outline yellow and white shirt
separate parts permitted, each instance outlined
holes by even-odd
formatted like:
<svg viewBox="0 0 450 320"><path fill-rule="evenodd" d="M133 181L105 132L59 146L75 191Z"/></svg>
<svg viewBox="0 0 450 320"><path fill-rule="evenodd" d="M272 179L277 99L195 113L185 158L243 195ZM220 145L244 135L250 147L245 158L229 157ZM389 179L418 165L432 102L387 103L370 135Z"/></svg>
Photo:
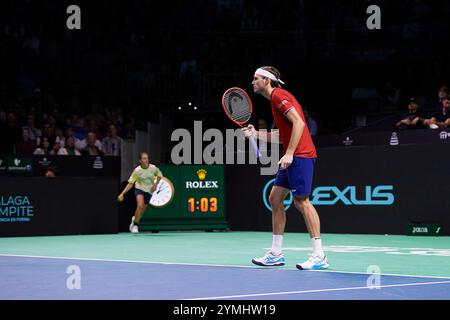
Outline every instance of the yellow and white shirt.
<svg viewBox="0 0 450 320"><path fill-rule="evenodd" d="M162 173L159 168L154 165L150 164L148 168L144 169L140 165L135 168L132 173L128 181L130 183L135 184L135 188L148 193L151 193L151 189L157 177L163 177Z"/></svg>

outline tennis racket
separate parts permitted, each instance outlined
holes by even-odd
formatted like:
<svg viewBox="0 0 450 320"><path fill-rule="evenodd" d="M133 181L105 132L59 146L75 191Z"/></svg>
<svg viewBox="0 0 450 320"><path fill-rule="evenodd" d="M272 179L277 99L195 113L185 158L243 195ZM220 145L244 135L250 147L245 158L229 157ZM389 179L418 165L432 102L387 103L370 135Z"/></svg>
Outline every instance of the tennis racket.
<svg viewBox="0 0 450 320"><path fill-rule="evenodd" d="M252 114L252 104L250 99L247 93L243 89L236 87L228 89L223 95L222 100L222 106L225 113L230 119L241 127L245 126L250 119ZM258 159L261 155L261 154L257 146L256 139L252 135L249 139L251 145Z"/></svg>

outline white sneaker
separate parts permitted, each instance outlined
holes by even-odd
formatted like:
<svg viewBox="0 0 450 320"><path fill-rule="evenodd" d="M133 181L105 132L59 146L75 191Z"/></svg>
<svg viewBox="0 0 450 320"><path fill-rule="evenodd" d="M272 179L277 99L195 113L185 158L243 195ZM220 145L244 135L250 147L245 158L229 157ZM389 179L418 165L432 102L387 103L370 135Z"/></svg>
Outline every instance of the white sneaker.
<svg viewBox="0 0 450 320"><path fill-rule="evenodd" d="M129 227L129 231L132 232L132 230L135 225L134 226L135 217L133 216L131 220L131 223Z"/></svg>
<svg viewBox="0 0 450 320"><path fill-rule="evenodd" d="M252 263L253 263L260 266L283 266L285 263L285 259L283 254L277 255L279 256L274 255L271 251L269 251L261 258L256 258L252 259Z"/></svg>
<svg viewBox="0 0 450 320"><path fill-rule="evenodd" d="M320 270L328 268L330 266L328 262L327 257L321 258L317 256L312 255L308 260L303 263L295 265L300 270Z"/></svg>
<svg viewBox="0 0 450 320"><path fill-rule="evenodd" d="M131 229L131 233L135 234L139 233L139 230L137 225L133 225L133 227Z"/></svg>

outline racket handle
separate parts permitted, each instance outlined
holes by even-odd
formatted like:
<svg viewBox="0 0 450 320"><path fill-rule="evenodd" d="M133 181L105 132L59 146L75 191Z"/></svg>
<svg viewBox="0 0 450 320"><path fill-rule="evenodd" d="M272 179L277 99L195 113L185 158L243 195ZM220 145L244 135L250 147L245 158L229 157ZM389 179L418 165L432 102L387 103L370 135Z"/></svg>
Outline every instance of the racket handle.
<svg viewBox="0 0 450 320"><path fill-rule="evenodd" d="M251 145L255 153L257 158L261 157L261 154L257 146L256 140L255 139L252 135L249 139Z"/></svg>

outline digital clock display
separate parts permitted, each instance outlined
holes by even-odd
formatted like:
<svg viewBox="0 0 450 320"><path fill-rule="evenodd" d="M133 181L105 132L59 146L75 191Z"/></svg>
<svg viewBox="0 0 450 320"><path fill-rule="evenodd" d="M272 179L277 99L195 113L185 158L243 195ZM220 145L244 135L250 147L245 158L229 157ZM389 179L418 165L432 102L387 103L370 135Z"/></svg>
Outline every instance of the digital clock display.
<svg viewBox="0 0 450 320"><path fill-rule="evenodd" d="M190 228L194 230L213 230L225 229L228 227L225 218L225 211L226 207L225 198L225 190L224 165L180 165L176 166L168 165L162 165L160 168L163 174L172 184L164 184L163 179L158 189L154 192L155 197L153 205L143 217L141 220L141 229L146 230L186 230Z"/></svg>
<svg viewBox="0 0 450 320"><path fill-rule="evenodd" d="M193 213L194 212L198 211L203 212L217 212L218 208L218 201L217 197L202 197L198 199L192 197L187 200L188 206L188 211Z"/></svg>

